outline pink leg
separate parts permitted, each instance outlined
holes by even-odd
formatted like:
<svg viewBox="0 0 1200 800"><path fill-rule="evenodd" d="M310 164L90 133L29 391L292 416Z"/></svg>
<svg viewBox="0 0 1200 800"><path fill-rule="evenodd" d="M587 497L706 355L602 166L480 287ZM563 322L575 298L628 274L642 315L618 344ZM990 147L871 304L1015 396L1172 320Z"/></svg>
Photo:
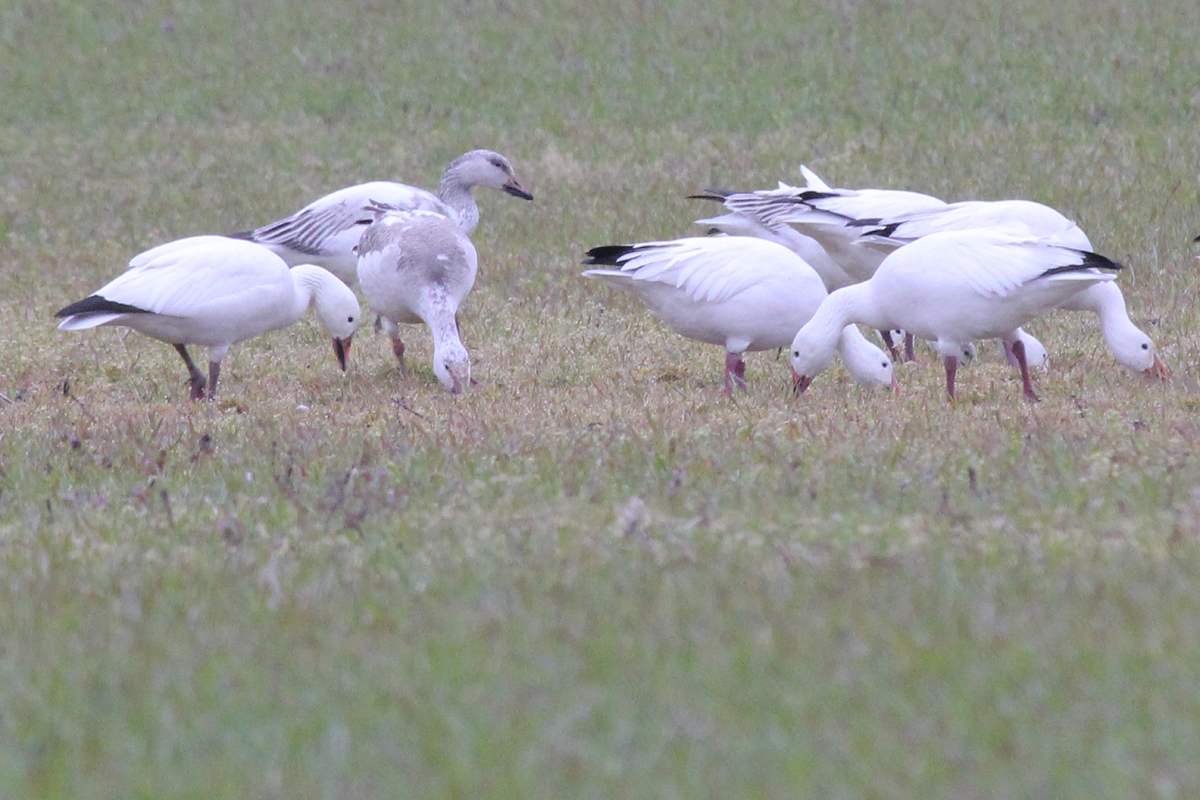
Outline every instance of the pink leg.
<svg viewBox="0 0 1200 800"><path fill-rule="evenodd" d="M726 361L725 384L725 394L731 396L735 387L745 390L747 386L744 376L745 368L745 364L739 353L727 353Z"/></svg>
<svg viewBox="0 0 1200 800"><path fill-rule="evenodd" d="M1029 402L1038 402L1039 398L1034 391L1027 363L1025 349L1023 342L1018 340L1011 345L1012 352L1018 363L1023 383L1023 391L1025 399Z"/></svg>
<svg viewBox="0 0 1200 800"><path fill-rule="evenodd" d="M1010 366L1019 367L1019 363L1014 352L1014 347L1012 343L1005 341L1002 342L1004 349L1007 362Z"/></svg>
<svg viewBox="0 0 1200 800"><path fill-rule="evenodd" d="M897 363L900 360L899 355L894 344L890 330L880 330L879 332L892 360Z"/></svg>
<svg viewBox="0 0 1200 800"><path fill-rule="evenodd" d="M905 349L904 362L915 362L914 341L914 335L906 332L905 337Z"/></svg>
<svg viewBox="0 0 1200 800"><path fill-rule="evenodd" d="M954 357L945 357L944 361L946 378L946 389L950 400L952 401L954 397L954 385L957 366L957 359Z"/></svg>

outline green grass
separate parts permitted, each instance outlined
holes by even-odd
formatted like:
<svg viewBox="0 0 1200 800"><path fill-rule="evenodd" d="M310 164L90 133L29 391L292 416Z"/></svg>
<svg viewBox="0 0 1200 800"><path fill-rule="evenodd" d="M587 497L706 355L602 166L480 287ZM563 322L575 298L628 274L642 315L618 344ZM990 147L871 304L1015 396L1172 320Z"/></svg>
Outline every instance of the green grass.
<svg viewBox="0 0 1200 800"><path fill-rule="evenodd" d="M0 11L0 423L0 790L3 798L153 797L1178 798L1200 795L1200 460L1200 340L1195 302L1200 160L1194 6L1175 0L1135 7L1113 0L764 3L714 9L699 3L352 2L22 4ZM960 377L959 402L947 405L933 358L899 368L900 396L862 392L834 369L798 401L789 395L787 362L768 352L750 357L750 392L723 399L720 352L672 335L629 298L577 277L583 250L594 245L684 235L708 209L683 198L704 187L757 188L797 179L802 162L836 185L918 189L951 200L1023 197L1052 204L1080 222L1099 250L1130 265L1121 279L1135 320L1154 336L1175 379L1152 386L1114 365L1092 319L1058 313L1029 326L1050 348L1053 371L1036 379L1044 402L1031 408L992 344ZM379 178L432 186L453 156L482 145L509 155L535 204L481 191L480 280L462 315L480 389L453 399L431 375L426 334L409 334L414 375L400 377L385 340L361 332L344 379L313 320L233 348L215 407L187 404L183 370L171 348L133 334L56 332L50 315L114 277L134 253L171 238L261 225L337 187Z"/></svg>

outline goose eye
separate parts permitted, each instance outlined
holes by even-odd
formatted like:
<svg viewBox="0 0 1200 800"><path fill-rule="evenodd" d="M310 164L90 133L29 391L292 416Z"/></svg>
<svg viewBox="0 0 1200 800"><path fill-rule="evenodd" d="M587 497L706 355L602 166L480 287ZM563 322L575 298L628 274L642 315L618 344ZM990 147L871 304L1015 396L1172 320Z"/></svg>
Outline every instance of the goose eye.
<svg viewBox="0 0 1200 800"><path fill-rule="evenodd" d="M888 364L886 361L881 363L881 367L885 369L887 368Z"/></svg>
<svg viewBox="0 0 1200 800"><path fill-rule="evenodd" d="M793 351L793 357L798 358L800 357L800 351L796 350L797 351Z"/></svg>
<svg viewBox="0 0 1200 800"><path fill-rule="evenodd" d="M1149 344L1147 343L1142 343L1141 347L1144 351L1149 349Z"/></svg>
<svg viewBox="0 0 1200 800"><path fill-rule="evenodd" d="M354 322L354 318L353 316L349 316L347 320L349 324Z"/></svg>

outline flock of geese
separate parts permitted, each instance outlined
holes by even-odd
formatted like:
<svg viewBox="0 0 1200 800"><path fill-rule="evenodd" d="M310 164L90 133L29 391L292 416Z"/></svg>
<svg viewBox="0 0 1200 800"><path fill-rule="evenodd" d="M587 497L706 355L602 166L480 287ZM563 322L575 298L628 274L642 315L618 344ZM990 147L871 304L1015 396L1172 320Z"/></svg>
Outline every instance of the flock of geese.
<svg viewBox="0 0 1200 800"><path fill-rule="evenodd" d="M1024 398L1037 401L1029 369L1048 365L1047 349L1022 326L1052 308L1094 312L1107 346L1119 364L1153 378L1169 377L1152 340L1131 321L1115 276L1123 265L1096 253L1078 225L1046 205L1024 200L949 202L911 191L835 189L801 166L806 185L747 192L710 192L692 197L723 203L725 214L697 221L711 228L707 236L591 248L583 275L634 293L653 313L684 337L725 347L725 392L746 388L744 352L788 347L796 392L803 392L838 354L854 381L864 385L897 388L892 359L913 360L913 337L928 340L944 362L947 394L953 399L957 366L974 357L976 340L998 338L1021 375ZM127 271L88 297L57 311L62 330L122 325L174 346L188 369L192 399L215 398L221 360L232 344L295 323L311 304L330 336L342 370L362 311L353 289L358 286L390 337L401 371L406 370L399 323L425 323L432 333L434 375L455 395L472 385L470 357L460 338L457 310L475 282L479 261L470 237L480 218L471 188L485 185L531 201L505 156L476 149L456 159L444 173L436 193L393 182L372 182L341 189L272 224L240 234L195 236L164 244L133 257ZM209 354L208 377L194 364L186 345L206 346ZM888 353L865 338L858 323L879 330Z"/></svg>

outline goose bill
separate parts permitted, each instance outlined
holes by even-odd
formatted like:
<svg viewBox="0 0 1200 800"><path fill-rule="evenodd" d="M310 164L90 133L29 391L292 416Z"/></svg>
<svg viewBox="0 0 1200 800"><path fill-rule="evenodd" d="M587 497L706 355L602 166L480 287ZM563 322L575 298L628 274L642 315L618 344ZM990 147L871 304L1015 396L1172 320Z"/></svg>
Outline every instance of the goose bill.
<svg viewBox="0 0 1200 800"><path fill-rule="evenodd" d="M1171 376L1171 372L1155 353L1153 364L1149 368L1145 370L1143 374L1150 378L1164 380Z"/></svg>
<svg viewBox="0 0 1200 800"><path fill-rule="evenodd" d="M352 336L343 339L333 338L333 345L334 352L342 371L345 372L347 368L347 358L352 342Z"/></svg>
<svg viewBox="0 0 1200 800"><path fill-rule="evenodd" d="M804 392L812 382L812 378L807 376L800 376L793 368L793 385L794 393L798 395Z"/></svg>
<svg viewBox="0 0 1200 800"><path fill-rule="evenodd" d="M503 191L509 194L529 201L533 201L533 195L522 187L514 178L509 181L502 187Z"/></svg>

